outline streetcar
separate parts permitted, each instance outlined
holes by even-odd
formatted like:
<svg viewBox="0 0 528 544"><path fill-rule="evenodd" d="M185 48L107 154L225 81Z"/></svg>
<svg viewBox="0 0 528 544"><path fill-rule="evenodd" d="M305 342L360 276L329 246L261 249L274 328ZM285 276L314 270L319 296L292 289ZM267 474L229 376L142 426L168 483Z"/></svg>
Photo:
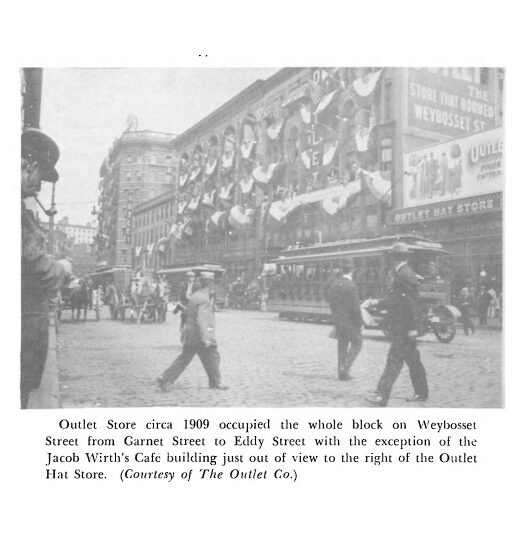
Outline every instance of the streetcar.
<svg viewBox="0 0 528 544"><path fill-rule="evenodd" d="M338 278L344 260L353 261L353 277L360 295L363 324L366 329L379 329L387 332L384 302L392 281L392 265L390 250L396 242L405 242L411 251L409 261L415 272L422 277L419 288L422 323L420 335L433 332L440 342L450 342L456 334L456 320L461 314L451 303L451 290L449 281L441 275L440 257L449 254L440 244L421 236L403 234L367 239L358 239L325 243L285 250L272 262L275 266L275 274L268 278L268 311L277 312L281 318L304 321L331 322L331 313L328 301L328 293L331 285Z"/></svg>

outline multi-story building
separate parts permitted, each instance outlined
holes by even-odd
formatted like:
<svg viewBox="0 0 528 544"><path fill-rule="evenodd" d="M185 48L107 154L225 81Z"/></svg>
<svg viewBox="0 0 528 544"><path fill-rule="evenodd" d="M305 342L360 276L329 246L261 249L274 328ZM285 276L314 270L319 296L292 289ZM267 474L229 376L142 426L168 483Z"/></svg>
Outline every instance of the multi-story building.
<svg viewBox="0 0 528 544"><path fill-rule="evenodd" d="M406 208L471 195L471 189L457 192L441 186L455 168L456 156L446 164L442 153L432 161L429 188L411 198L409 157L417 150L492 130L502 123L501 73L498 69L285 68L264 81L260 79L173 140L171 149L177 161L177 188L172 192L144 203L135 210L134 264L152 268L209 260L222 262L232 277L242 274L259 275L265 263L285 247L350 238L370 237L402 230L416 230L445 244L454 253L450 263L458 276L473 272L474 256L468 245L474 237L467 230L465 246L458 244L456 233L433 230L434 221L402 221ZM472 224L488 224L492 206L500 206L500 198L488 208L480 207L466 219ZM495 241L502 237L500 213L495 216ZM502 251L497 247L492 251L498 258ZM476 194L484 195L482 186Z"/></svg>
<svg viewBox="0 0 528 544"><path fill-rule="evenodd" d="M68 237L72 239L74 244L91 244L96 234L97 230L96 226L90 223L85 224L87 225L70 224L68 217L64 217L56 223L56 229L64 232Z"/></svg>
<svg viewBox="0 0 528 544"><path fill-rule="evenodd" d="M97 266L131 266L133 261L132 210L138 204L165 192L174 187L176 161L171 143L176 135L145 130L133 130L133 119L126 130L114 143L100 169L98 227L96 238Z"/></svg>

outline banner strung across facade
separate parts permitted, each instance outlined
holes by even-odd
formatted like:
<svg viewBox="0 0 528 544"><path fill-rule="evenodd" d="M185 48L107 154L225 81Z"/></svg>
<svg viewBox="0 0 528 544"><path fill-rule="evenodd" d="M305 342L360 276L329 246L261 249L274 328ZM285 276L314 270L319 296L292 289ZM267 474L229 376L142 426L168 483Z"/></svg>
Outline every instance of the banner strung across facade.
<svg viewBox="0 0 528 544"><path fill-rule="evenodd" d="M404 168L403 185L404 193L403 206L408 207L439 202L502 191L504 182L503 147L503 128L498 128L459 139L446 142L404 154Z"/></svg>
<svg viewBox="0 0 528 544"><path fill-rule="evenodd" d="M408 68L405 83L404 95L407 102L406 113L406 130L434 138L454 138L491 129L496 126L494 81L481 82L481 71L477 68Z"/></svg>

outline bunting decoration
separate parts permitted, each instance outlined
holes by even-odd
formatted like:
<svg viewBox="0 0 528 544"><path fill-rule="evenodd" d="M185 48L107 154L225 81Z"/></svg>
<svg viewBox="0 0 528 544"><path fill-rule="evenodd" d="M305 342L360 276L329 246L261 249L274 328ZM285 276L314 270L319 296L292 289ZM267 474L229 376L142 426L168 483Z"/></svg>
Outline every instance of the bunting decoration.
<svg viewBox="0 0 528 544"><path fill-rule="evenodd" d="M184 200L178 203L177 209L177 213L180 215L182 215L185 211L189 203L188 201Z"/></svg>
<svg viewBox="0 0 528 544"><path fill-rule="evenodd" d="M240 146L242 158L246 160L248 160L251 158L252 152L255 147L256 143L257 143L255 139L251 141L247 142L242 142L241 146Z"/></svg>
<svg viewBox="0 0 528 544"><path fill-rule="evenodd" d="M358 78L352 82L352 87L355 93L360 97L364 98L369 97L373 93L377 86L382 70L378 70L377 72L372 72L360 78Z"/></svg>
<svg viewBox="0 0 528 544"><path fill-rule="evenodd" d="M309 124L312 122L312 116L311 109L309 104L304 104L300 109L301 118L304 123Z"/></svg>
<svg viewBox="0 0 528 544"><path fill-rule="evenodd" d="M246 195L250 193L253 188L254 184L254 179L251 175L247 180L241 179L239 183L242 193Z"/></svg>
<svg viewBox="0 0 528 544"><path fill-rule="evenodd" d="M215 158L213 161L208 161L206 165L206 170L205 172L207 177L209 177L213 175L216 169L218 163L218 159Z"/></svg>
<svg viewBox="0 0 528 544"><path fill-rule="evenodd" d="M335 215L340 210L346 207L350 198L361 192L361 183L359 180L350 183L345 186L340 187L338 191L333 195L326 198L321 202L321 207L324 212L331 216Z"/></svg>
<svg viewBox="0 0 528 544"><path fill-rule="evenodd" d="M169 242L170 241L168 237L161 237L156 244L157 251L162 254L166 252Z"/></svg>
<svg viewBox="0 0 528 544"><path fill-rule="evenodd" d="M276 140L279 136L281 132L282 128L284 124L284 120L281 119L275 123L269 126L266 130L268 137L272 140Z"/></svg>
<svg viewBox="0 0 528 544"><path fill-rule="evenodd" d="M275 182L281 179L285 172L286 167L286 163L272 163L266 169L261 165L258 166L253 170L252 175L257 182L267 185Z"/></svg>
<svg viewBox="0 0 528 544"><path fill-rule="evenodd" d="M191 211L196 211L198 208L201 200L201 196L200 195L196 195L198 196L193 197L189 203L187 208Z"/></svg>
<svg viewBox="0 0 528 544"><path fill-rule="evenodd" d="M185 173L179 176L179 186L180 188L184 188L188 180L189 176L189 174L187 173Z"/></svg>
<svg viewBox="0 0 528 544"><path fill-rule="evenodd" d="M235 154L234 151L228 153L224 153L222 156L222 168L225 170L229 170L233 167Z"/></svg>
<svg viewBox="0 0 528 544"><path fill-rule="evenodd" d="M213 207L214 209L214 203L216 195L216 190L213 189L213 190L209 192L204 194L202 201L203 206Z"/></svg>
<svg viewBox="0 0 528 544"><path fill-rule="evenodd" d="M229 183L229 184L222 187L219 194L219 198L223 200L228 200L231 198L233 189L234 187L234 182Z"/></svg>
<svg viewBox="0 0 528 544"><path fill-rule="evenodd" d="M371 192L376 199L386 202L390 202L391 196L391 186L392 188L391 180L384 177L381 172L377 171L372 172L364 170L359 170L359 177L363 179L365 185Z"/></svg>
<svg viewBox="0 0 528 544"><path fill-rule="evenodd" d="M200 174L202 170L202 168L200 167L196 167L198 168L193 169L190 175L190 181L193 182L197 179Z"/></svg>
<svg viewBox="0 0 528 544"><path fill-rule="evenodd" d="M356 147L358 152L364 152L368 151L369 145L370 133L370 129L366 127L360 127L356 132L355 137Z"/></svg>
<svg viewBox="0 0 528 544"><path fill-rule="evenodd" d="M321 113L332 103L333 99L337 96L339 88L323 96L318 104L316 109L313 115L317 115Z"/></svg>
<svg viewBox="0 0 528 544"><path fill-rule="evenodd" d="M239 230L243 229L251 225L253 221L255 210L249 208L245 209L241 206L232 206L228 216L228 221L230 225Z"/></svg>

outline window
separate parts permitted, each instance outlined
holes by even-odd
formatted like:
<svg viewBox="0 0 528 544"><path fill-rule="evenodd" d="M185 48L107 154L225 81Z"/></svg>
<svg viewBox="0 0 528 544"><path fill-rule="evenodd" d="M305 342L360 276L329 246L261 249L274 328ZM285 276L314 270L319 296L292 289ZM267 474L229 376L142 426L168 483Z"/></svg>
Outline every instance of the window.
<svg viewBox="0 0 528 544"><path fill-rule="evenodd" d="M137 181L141 181L142 179L142 172L139 170L137 170L136 173L136 179Z"/></svg>
<svg viewBox="0 0 528 544"><path fill-rule="evenodd" d="M127 163L131 163L132 162L132 158L131 155L127 155L126 157L126 161Z"/></svg>
<svg viewBox="0 0 528 544"><path fill-rule="evenodd" d="M383 138L380 143L380 149L381 147L380 156L380 170L390 170L392 167L392 138Z"/></svg>

